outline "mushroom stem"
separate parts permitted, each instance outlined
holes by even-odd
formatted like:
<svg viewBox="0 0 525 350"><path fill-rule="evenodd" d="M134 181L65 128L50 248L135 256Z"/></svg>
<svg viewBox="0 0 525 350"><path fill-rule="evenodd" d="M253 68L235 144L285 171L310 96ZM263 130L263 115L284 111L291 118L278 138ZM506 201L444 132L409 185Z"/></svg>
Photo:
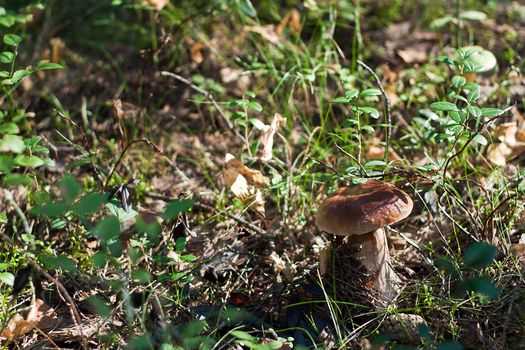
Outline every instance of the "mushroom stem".
<svg viewBox="0 0 525 350"><path fill-rule="evenodd" d="M388 303L392 301L397 296L401 280L393 269L391 263L386 236L383 228L362 235L363 239L359 244L361 248L357 254L357 257L370 274L374 280L373 288L380 292L383 300Z"/></svg>

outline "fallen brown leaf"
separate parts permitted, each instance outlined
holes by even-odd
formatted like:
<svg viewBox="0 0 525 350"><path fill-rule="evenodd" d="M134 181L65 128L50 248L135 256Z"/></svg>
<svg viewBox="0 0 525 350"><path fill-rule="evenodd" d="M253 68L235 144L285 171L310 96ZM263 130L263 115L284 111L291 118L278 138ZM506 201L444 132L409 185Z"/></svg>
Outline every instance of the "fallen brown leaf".
<svg viewBox="0 0 525 350"><path fill-rule="evenodd" d="M55 63L59 63L61 61L62 57L62 52L65 47L65 45L64 41L59 38L51 38L49 42L51 47L51 62Z"/></svg>
<svg viewBox="0 0 525 350"><path fill-rule="evenodd" d="M190 53L192 61L198 64L202 63L204 59L203 50L204 48L205 50L205 46L202 42L197 42L192 45L190 49Z"/></svg>
<svg viewBox="0 0 525 350"><path fill-rule="evenodd" d="M155 8L158 10L160 10L166 6L169 2L171 0L144 0L144 4Z"/></svg>
<svg viewBox="0 0 525 350"><path fill-rule="evenodd" d="M267 25L261 26L245 26L243 27L244 31L246 31L256 33L260 35L265 39L271 43L275 45L278 45L280 41L279 36L276 32L276 30L275 25L271 24Z"/></svg>
<svg viewBox="0 0 525 350"><path fill-rule="evenodd" d="M419 45L415 45L411 47L405 47L407 48L397 50L397 54L402 58L404 62L408 64L417 63L421 63L427 61L428 55L426 46Z"/></svg>
<svg viewBox="0 0 525 350"><path fill-rule="evenodd" d="M299 35L301 31L301 24L299 11L296 9L291 9L281 21L275 30L276 35L279 36L281 35L284 29L287 25L290 29L295 35Z"/></svg>
<svg viewBox="0 0 525 350"><path fill-rule="evenodd" d="M250 169L244 165L241 161L236 158L232 154L228 153L225 157L225 164L222 172L225 184L232 192L235 196L252 207L256 212L264 216L265 212L264 204L265 204L261 189L265 186L266 180L260 171Z"/></svg>
<svg viewBox="0 0 525 350"><path fill-rule="evenodd" d="M497 126L493 133L494 138L501 142L489 145L486 156L489 161L496 165L505 166L509 160L524 153L525 151L525 130L519 128L518 124L515 122L510 122L506 123L503 123Z"/></svg>
<svg viewBox="0 0 525 350"><path fill-rule="evenodd" d="M52 328L57 323L58 319L54 310L47 305L40 299L35 299L30 306L26 317L25 318L17 312L9 321L7 325L1 333L1 337L9 340L13 340L26 334L35 328L44 329Z"/></svg>
<svg viewBox="0 0 525 350"><path fill-rule="evenodd" d="M373 160L374 159L383 159L385 151L385 147L380 144L381 139L374 137L367 145L366 149L367 149L366 153L367 159ZM388 161L396 161L401 159L393 149L389 147Z"/></svg>
<svg viewBox="0 0 525 350"><path fill-rule="evenodd" d="M269 161L272 157L273 143L273 139L275 134L278 130L287 120L278 113L275 113L274 117L270 125L265 125L261 139L262 150L259 151L257 155L260 160L265 161Z"/></svg>

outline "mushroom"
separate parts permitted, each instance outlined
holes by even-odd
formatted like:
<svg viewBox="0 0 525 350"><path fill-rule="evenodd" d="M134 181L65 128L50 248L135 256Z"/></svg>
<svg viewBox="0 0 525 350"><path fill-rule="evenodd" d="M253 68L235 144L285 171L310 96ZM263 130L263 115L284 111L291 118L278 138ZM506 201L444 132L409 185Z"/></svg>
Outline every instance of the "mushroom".
<svg viewBox="0 0 525 350"><path fill-rule="evenodd" d="M404 192L393 185L379 180L369 180L361 184L349 187L344 187L337 190L321 204L316 216L316 224L318 228L329 233L346 236L351 244L360 246L357 258L371 275L374 281L373 288L380 293L380 299L387 303L392 301L398 295L400 280L392 267L384 227L397 222L407 217L412 211L413 203L410 197Z"/></svg>

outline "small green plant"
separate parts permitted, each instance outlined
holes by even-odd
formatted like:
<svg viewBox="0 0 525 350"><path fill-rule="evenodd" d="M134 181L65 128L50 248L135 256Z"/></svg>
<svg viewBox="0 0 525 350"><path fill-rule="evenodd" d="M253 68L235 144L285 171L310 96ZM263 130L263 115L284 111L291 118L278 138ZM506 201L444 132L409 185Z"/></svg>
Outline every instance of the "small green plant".
<svg viewBox="0 0 525 350"><path fill-rule="evenodd" d="M364 105L363 100L366 101L370 98L375 98L381 94L381 91L377 89L369 89L359 90L355 89L346 92L344 96L335 98L332 102L334 104L345 104L349 106L350 113L349 117L344 120L341 125L344 136L347 143L352 144L357 141L357 150L351 153L356 155L351 157L358 165L352 169L360 172L362 170L361 165L361 159L363 147L363 132L374 133L375 131L374 127L370 124L368 119L364 119L364 117L369 117L373 119L378 119L380 114L378 110L374 107ZM371 167L376 163L372 163Z"/></svg>

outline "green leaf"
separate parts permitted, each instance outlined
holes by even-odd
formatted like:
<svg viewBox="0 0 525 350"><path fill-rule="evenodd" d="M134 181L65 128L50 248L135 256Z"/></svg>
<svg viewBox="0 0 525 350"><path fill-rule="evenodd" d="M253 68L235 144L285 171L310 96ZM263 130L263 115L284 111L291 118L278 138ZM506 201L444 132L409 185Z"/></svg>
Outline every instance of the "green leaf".
<svg viewBox="0 0 525 350"><path fill-rule="evenodd" d="M8 64L12 63L15 57L14 53L7 51L5 52L0 52L0 63L3 63Z"/></svg>
<svg viewBox="0 0 525 350"><path fill-rule="evenodd" d="M361 131L366 132L374 133L375 131L375 130L372 126L368 125L364 125L361 127Z"/></svg>
<svg viewBox="0 0 525 350"><path fill-rule="evenodd" d="M477 242L470 245L466 251L464 255L464 261L466 265L472 268L476 269L480 269L487 266L491 264L496 257L497 251L495 247L487 243L481 242Z"/></svg>
<svg viewBox="0 0 525 350"><path fill-rule="evenodd" d="M474 292L476 293L485 295L493 299L497 299L499 295L499 291L489 279L482 277L475 277L470 279L463 281L463 287L468 291Z"/></svg>
<svg viewBox="0 0 525 350"><path fill-rule="evenodd" d="M35 68L35 70L48 70L59 69L63 68L63 66L57 63L49 62L45 60L43 60L39 62Z"/></svg>
<svg viewBox="0 0 525 350"><path fill-rule="evenodd" d="M475 82L469 82L463 86L464 89L472 91L476 90L480 90L480 89L479 85Z"/></svg>
<svg viewBox="0 0 525 350"><path fill-rule="evenodd" d="M194 203L194 199L182 199L180 200L176 200L171 202L167 204L163 214L164 217L168 219L174 219L178 218L179 214L180 214L187 211L192 207Z"/></svg>
<svg viewBox="0 0 525 350"><path fill-rule="evenodd" d="M0 272L0 282L6 284L10 286L13 286L14 282L14 275L8 272Z"/></svg>
<svg viewBox="0 0 525 350"><path fill-rule="evenodd" d="M505 111L498 108L482 108L481 111L481 115L484 116L489 117L498 116L504 113Z"/></svg>
<svg viewBox="0 0 525 350"><path fill-rule="evenodd" d="M10 80L12 83L7 85L16 84L26 77L31 74L31 72L27 70L23 69L25 70L18 70L14 72Z"/></svg>
<svg viewBox="0 0 525 350"><path fill-rule="evenodd" d="M375 119L379 118L379 111L376 109L372 107L358 107L358 110L363 113L366 114Z"/></svg>
<svg viewBox="0 0 525 350"><path fill-rule="evenodd" d="M467 106L467 111L476 119L478 119L481 115L481 109L479 107L475 106Z"/></svg>
<svg viewBox="0 0 525 350"><path fill-rule="evenodd" d="M460 278L460 274L459 272L453 264L447 259L443 257L439 258L435 261L435 266L444 270L449 274L454 277L456 278Z"/></svg>
<svg viewBox="0 0 525 350"><path fill-rule="evenodd" d="M179 254L183 251L186 246L187 241L185 237L180 237L176 239L175 246L176 250Z"/></svg>
<svg viewBox="0 0 525 350"><path fill-rule="evenodd" d="M466 83L466 78L462 76L457 76L457 75L452 78L452 85L457 88L459 88L463 87Z"/></svg>
<svg viewBox="0 0 525 350"><path fill-rule="evenodd" d="M23 174L17 173L10 173L5 176L3 180L4 185L9 186L14 186L19 185L30 186L32 183L32 179L28 176Z"/></svg>
<svg viewBox="0 0 525 350"><path fill-rule="evenodd" d="M248 101L246 106L256 111L261 112L263 109L263 107L258 103L254 101Z"/></svg>
<svg viewBox="0 0 525 350"><path fill-rule="evenodd" d="M156 242L156 241L160 234L162 229L160 225L156 219L153 219L151 222L147 223L142 217L138 217L135 223L135 226L138 231L147 234L148 238L151 242Z"/></svg>
<svg viewBox="0 0 525 350"><path fill-rule="evenodd" d="M15 23L16 19L15 16L9 15L2 15L0 18L0 25L4 26L5 27L12 27Z"/></svg>
<svg viewBox="0 0 525 350"><path fill-rule="evenodd" d="M0 154L0 174L1 172L5 173L10 172L12 168L14 165L14 160L12 155L8 155Z"/></svg>
<svg viewBox="0 0 525 350"><path fill-rule="evenodd" d="M66 203L72 203L76 198L80 192L82 187L81 186L81 185L74 177L67 175L59 182L59 185L62 190L62 195Z"/></svg>
<svg viewBox="0 0 525 350"><path fill-rule="evenodd" d="M351 101L348 98L344 97L338 97L331 101L332 104L337 104L348 103Z"/></svg>
<svg viewBox="0 0 525 350"><path fill-rule="evenodd" d="M387 164L382 160L371 160L364 164L365 167L371 167L384 166Z"/></svg>
<svg viewBox="0 0 525 350"><path fill-rule="evenodd" d="M440 102L435 102L429 105L431 106L429 106L432 110L441 111L459 111L458 107L454 104L449 102L442 101Z"/></svg>
<svg viewBox="0 0 525 350"><path fill-rule="evenodd" d="M485 137L480 134L477 134L473 139L473 141L479 144L483 145L487 145L488 143Z"/></svg>
<svg viewBox="0 0 525 350"><path fill-rule="evenodd" d="M151 274L147 271L141 268L137 268L139 269L134 270L131 275L132 279L144 284L149 283L152 279L152 278Z"/></svg>
<svg viewBox="0 0 525 350"><path fill-rule="evenodd" d="M45 267L53 269L63 269L61 270L72 272L76 270L76 263L72 260L64 256L56 255L48 255L46 256L40 256L40 260Z"/></svg>
<svg viewBox="0 0 525 350"><path fill-rule="evenodd" d="M25 145L23 140L20 136L16 135L5 135L1 141L0 139L0 151L3 152L7 152L20 153L24 151L25 149Z"/></svg>
<svg viewBox="0 0 525 350"><path fill-rule="evenodd" d="M107 253L103 251L100 251L91 257L91 260L94 266L99 268L103 268L106 264L110 258L110 257Z"/></svg>
<svg viewBox="0 0 525 350"><path fill-rule="evenodd" d="M358 121L355 119L345 119L342 124L342 127L345 128L353 127L354 125L358 124Z"/></svg>
<svg viewBox="0 0 525 350"><path fill-rule="evenodd" d="M361 97L377 96L381 95L381 91L378 89L364 89L366 90L362 90L359 94L360 98Z"/></svg>
<svg viewBox="0 0 525 350"><path fill-rule="evenodd" d="M348 100L348 102L353 99L360 94L358 90L351 90L346 92L344 97Z"/></svg>
<svg viewBox="0 0 525 350"><path fill-rule="evenodd" d="M479 20L477 21L485 20L487 17L488 16L484 13L479 11L470 10L472 11L466 11L459 14L459 16L461 19L472 20Z"/></svg>
<svg viewBox="0 0 525 350"><path fill-rule="evenodd" d="M433 29L438 29L455 20L452 16L446 16L444 17L438 18L433 20L430 24L430 28Z"/></svg>
<svg viewBox="0 0 525 350"><path fill-rule="evenodd" d="M257 341L256 340L256 338L248 333L247 333L243 331L236 330L230 332L232 336L233 336L240 340L245 340L253 342Z"/></svg>
<svg viewBox="0 0 525 350"><path fill-rule="evenodd" d="M31 212L35 215L50 217L50 218L57 217L64 215L70 208L71 207L67 204L63 202L56 202L54 203L50 203L45 205L39 206L32 208Z"/></svg>
<svg viewBox="0 0 525 350"><path fill-rule="evenodd" d="M18 155L14 160L14 162L18 165L23 166L29 168L36 168L43 165L44 161L40 158L36 156L35 156Z"/></svg>
<svg viewBox="0 0 525 350"><path fill-rule="evenodd" d="M251 118L249 121L256 129L264 131L266 129L266 125L260 120L256 118Z"/></svg>
<svg viewBox="0 0 525 350"><path fill-rule="evenodd" d="M93 296L89 296L86 300L95 310L95 312L99 315L104 317L108 317L111 313L112 309L111 305L106 303L101 299L97 297Z"/></svg>
<svg viewBox="0 0 525 350"><path fill-rule="evenodd" d="M107 241L119 237L120 233L120 223L116 216L107 216L102 219L97 225L93 233L102 240Z"/></svg>
<svg viewBox="0 0 525 350"><path fill-rule="evenodd" d="M472 103L476 101L480 96L480 92L479 90L475 90L470 92L467 94L467 99L469 103Z"/></svg>
<svg viewBox="0 0 525 350"><path fill-rule="evenodd" d="M464 112L460 111L459 112L451 111L449 114L452 120L459 124L463 123L466 119L466 116Z"/></svg>
<svg viewBox="0 0 525 350"><path fill-rule="evenodd" d="M15 34L6 34L5 36L4 34L3 40L6 45L13 46L18 46L18 45L22 40L23 39L19 36Z"/></svg>
<svg viewBox="0 0 525 350"><path fill-rule="evenodd" d="M138 215L137 211L132 208L129 209L129 211L124 210L121 206L115 204L115 203L119 203L115 200L113 202L109 202L105 204L105 206L119 221L119 222L123 223L133 219L136 215Z"/></svg>
<svg viewBox="0 0 525 350"><path fill-rule="evenodd" d="M7 216L5 212L0 212L0 223L7 223Z"/></svg>
<svg viewBox="0 0 525 350"><path fill-rule="evenodd" d="M105 203L107 199L107 195L102 193L97 192L93 192L85 195L72 207L72 211L79 216L84 216L96 212L100 210L101 205Z"/></svg>
<svg viewBox="0 0 525 350"><path fill-rule="evenodd" d="M0 133L5 134L17 134L19 133L19 129L17 125L14 123L7 122L9 123L4 123L0 125Z"/></svg>

